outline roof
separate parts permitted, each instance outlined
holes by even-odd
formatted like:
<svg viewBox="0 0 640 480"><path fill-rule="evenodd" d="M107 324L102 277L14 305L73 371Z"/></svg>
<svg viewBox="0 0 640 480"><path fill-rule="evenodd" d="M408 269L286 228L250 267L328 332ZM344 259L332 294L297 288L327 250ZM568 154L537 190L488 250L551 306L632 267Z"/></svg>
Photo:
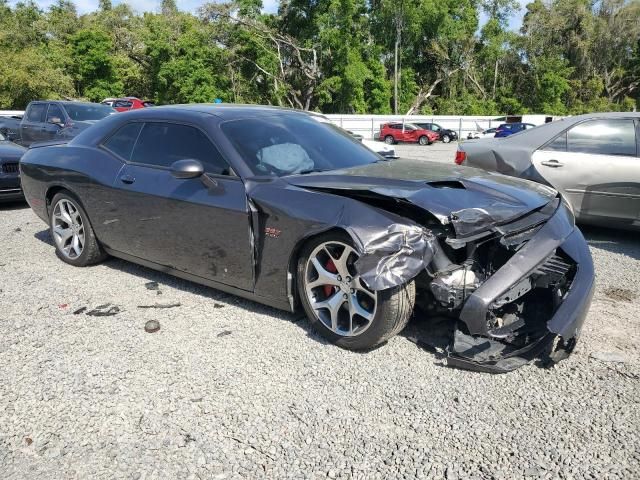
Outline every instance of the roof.
<svg viewBox="0 0 640 480"><path fill-rule="evenodd" d="M274 114L305 114L308 112L288 108L260 105L220 104L185 104L181 105L156 106L152 109L157 112L169 110L178 110L202 113L213 115L225 120L250 117L255 115Z"/></svg>

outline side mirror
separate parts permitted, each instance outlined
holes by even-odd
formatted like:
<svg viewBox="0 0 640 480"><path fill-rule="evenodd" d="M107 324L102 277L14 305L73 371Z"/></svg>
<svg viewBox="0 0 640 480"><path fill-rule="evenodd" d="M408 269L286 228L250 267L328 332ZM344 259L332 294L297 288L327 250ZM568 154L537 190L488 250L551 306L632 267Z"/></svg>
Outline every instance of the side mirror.
<svg viewBox="0 0 640 480"><path fill-rule="evenodd" d="M171 166L171 173L175 178L182 179L187 179L200 177L204 172L204 168L202 164L198 160L192 159L186 159L182 160L175 161Z"/></svg>

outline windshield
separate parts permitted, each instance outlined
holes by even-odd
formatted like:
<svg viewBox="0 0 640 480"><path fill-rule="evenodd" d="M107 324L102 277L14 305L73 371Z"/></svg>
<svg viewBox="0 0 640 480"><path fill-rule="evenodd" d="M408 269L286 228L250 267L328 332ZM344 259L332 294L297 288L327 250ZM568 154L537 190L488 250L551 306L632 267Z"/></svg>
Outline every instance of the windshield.
<svg viewBox="0 0 640 480"><path fill-rule="evenodd" d="M229 121L222 124L222 130L251 169L255 175L271 175L282 176L291 174L330 170L351 167L373 163L382 160L380 156L368 149L346 132L331 124L320 122L307 115L287 114Z"/></svg>
<svg viewBox="0 0 640 480"><path fill-rule="evenodd" d="M108 106L99 104L65 104L64 107L71 119L77 121L86 121L99 120L106 117L111 114L116 112L114 109Z"/></svg>

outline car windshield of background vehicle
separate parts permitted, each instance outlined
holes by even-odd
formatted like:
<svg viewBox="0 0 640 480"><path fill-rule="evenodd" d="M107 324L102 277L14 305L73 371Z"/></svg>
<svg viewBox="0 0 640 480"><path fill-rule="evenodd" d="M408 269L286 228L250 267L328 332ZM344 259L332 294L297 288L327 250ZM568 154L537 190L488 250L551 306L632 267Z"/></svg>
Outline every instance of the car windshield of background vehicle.
<svg viewBox="0 0 640 480"><path fill-rule="evenodd" d="M303 172L331 170L359 166L381 161L382 157L373 152L346 132L331 124L318 122L307 116L299 115L274 115L266 117L226 121L221 127L223 131L251 169L255 175L272 175L281 176Z"/></svg>
<svg viewBox="0 0 640 480"><path fill-rule="evenodd" d="M7 140L5 136L1 133L0 134L0 141L5 141Z"/></svg>
<svg viewBox="0 0 640 480"><path fill-rule="evenodd" d="M636 156L636 130L633 120L619 119L613 120L596 120L586 121L575 126L567 132L567 151L572 152L605 155Z"/></svg>
<svg viewBox="0 0 640 480"><path fill-rule="evenodd" d="M79 104L75 105L66 103L65 108L70 118L76 121L92 121L99 120L106 117L111 114L117 111L108 106L99 104L91 105L85 105Z"/></svg>

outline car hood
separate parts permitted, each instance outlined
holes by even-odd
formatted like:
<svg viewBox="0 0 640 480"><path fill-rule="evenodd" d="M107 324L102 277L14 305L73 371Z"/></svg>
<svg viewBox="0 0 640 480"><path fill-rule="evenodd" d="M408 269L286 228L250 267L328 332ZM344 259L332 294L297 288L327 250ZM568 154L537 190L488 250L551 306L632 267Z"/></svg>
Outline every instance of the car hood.
<svg viewBox="0 0 640 480"><path fill-rule="evenodd" d="M27 149L14 143L9 141L0 141L0 160L4 158L19 159L23 155L26 150Z"/></svg>
<svg viewBox="0 0 640 480"><path fill-rule="evenodd" d="M523 180L477 169L419 160L400 159L392 161L383 161L363 166L302 175L292 175L284 178L288 183L303 188L328 191L332 193L346 196L367 192L386 197L405 200L429 212L443 224L451 224L458 238L469 237L520 218L546 205L557 196L557 192L546 186Z"/></svg>

